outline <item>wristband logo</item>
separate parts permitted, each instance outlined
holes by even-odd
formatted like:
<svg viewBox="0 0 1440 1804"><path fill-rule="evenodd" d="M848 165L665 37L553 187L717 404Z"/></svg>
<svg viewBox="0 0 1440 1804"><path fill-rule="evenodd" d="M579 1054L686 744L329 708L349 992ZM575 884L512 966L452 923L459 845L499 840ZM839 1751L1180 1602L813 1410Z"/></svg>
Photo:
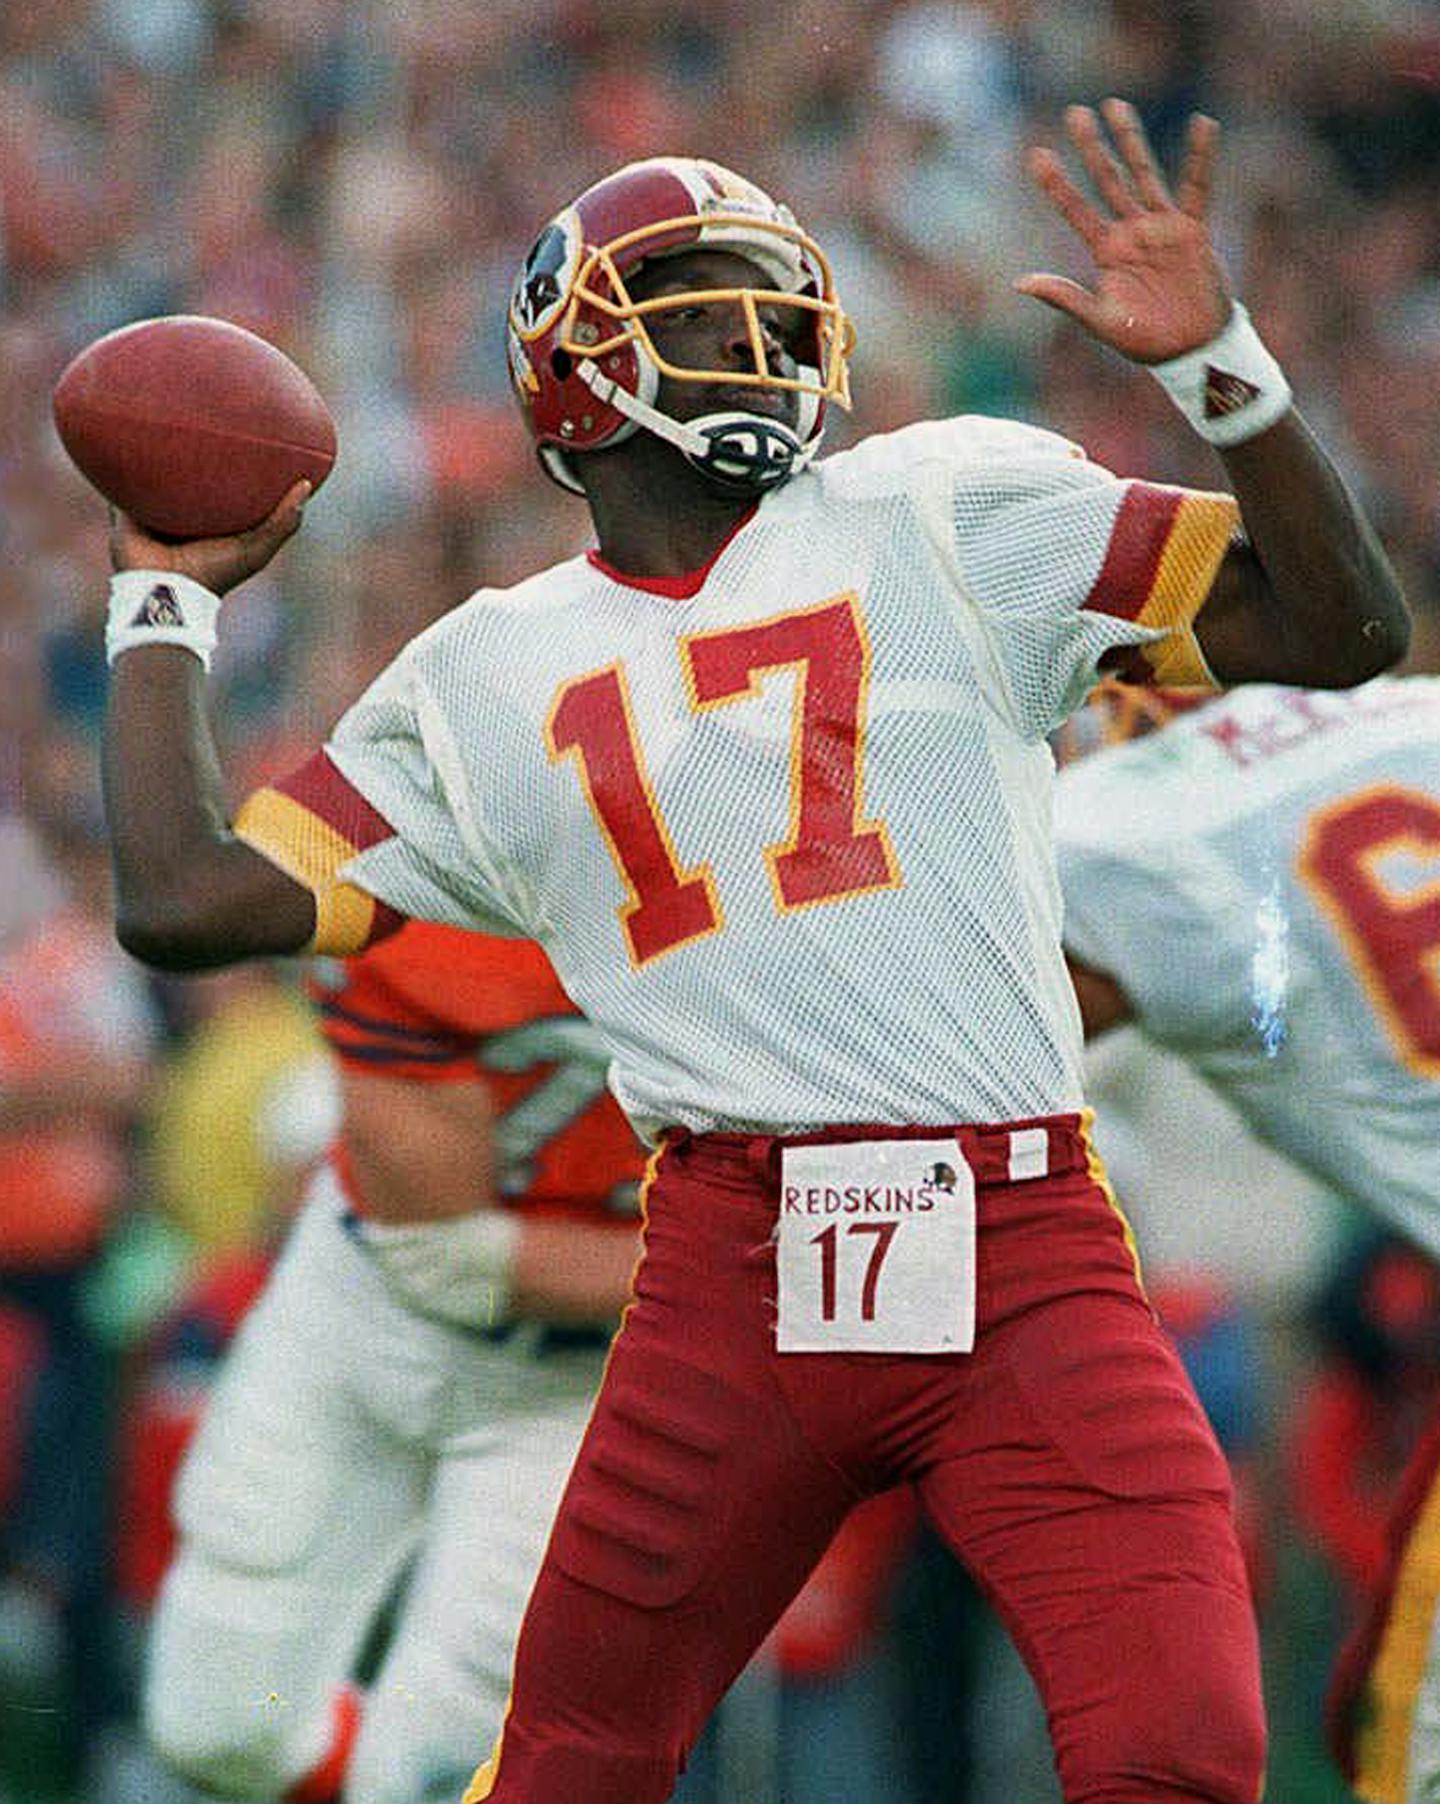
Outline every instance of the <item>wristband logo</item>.
<svg viewBox="0 0 1440 1804"><path fill-rule="evenodd" d="M1237 413L1260 397L1262 391L1258 386L1235 374L1206 365L1203 394L1203 415L1206 420L1221 419Z"/></svg>
<svg viewBox="0 0 1440 1804"><path fill-rule="evenodd" d="M149 590L131 622L132 628L184 627L186 623L179 599L170 585L158 582Z"/></svg>

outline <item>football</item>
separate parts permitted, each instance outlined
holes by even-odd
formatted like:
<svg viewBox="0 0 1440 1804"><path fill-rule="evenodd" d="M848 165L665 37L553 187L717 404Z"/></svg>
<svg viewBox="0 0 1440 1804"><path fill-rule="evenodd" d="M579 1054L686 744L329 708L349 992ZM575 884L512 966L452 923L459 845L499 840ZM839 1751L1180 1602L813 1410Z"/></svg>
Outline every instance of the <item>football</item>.
<svg viewBox="0 0 1440 1804"><path fill-rule="evenodd" d="M251 331L217 317L169 314L117 328L84 348L64 369L53 390L53 415L61 443L80 471L104 497L155 534L173 538L210 537L243 531L263 520L295 481L304 477L317 489L333 467L337 445L335 424L327 404L309 377L282 351Z"/></svg>

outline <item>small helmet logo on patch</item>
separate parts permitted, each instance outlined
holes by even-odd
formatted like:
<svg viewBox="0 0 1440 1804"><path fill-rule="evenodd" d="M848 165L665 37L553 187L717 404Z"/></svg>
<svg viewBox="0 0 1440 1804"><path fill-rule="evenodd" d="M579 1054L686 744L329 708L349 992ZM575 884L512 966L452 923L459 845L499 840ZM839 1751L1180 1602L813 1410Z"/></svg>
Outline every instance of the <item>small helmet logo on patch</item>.
<svg viewBox="0 0 1440 1804"><path fill-rule="evenodd" d="M931 1186L948 1194L953 1193L957 1183L957 1173L951 1165L942 1161L938 1161L928 1170L927 1179Z"/></svg>

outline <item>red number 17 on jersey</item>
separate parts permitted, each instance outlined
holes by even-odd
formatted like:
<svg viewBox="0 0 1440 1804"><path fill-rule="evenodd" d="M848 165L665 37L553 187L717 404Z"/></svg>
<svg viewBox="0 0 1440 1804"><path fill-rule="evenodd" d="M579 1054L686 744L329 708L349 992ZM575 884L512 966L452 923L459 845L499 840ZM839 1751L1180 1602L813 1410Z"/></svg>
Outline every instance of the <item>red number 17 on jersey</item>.
<svg viewBox="0 0 1440 1804"><path fill-rule="evenodd" d="M765 676L789 671L794 681L790 758L790 807L787 837L763 848L777 908L782 913L855 894L898 886L902 879L884 823L864 816L864 757L870 650L858 599L850 592L813 606L754 622L686 636L677 646L692 710L701 713L758 695ZM637 730L625 667L619 661L561 684L545 725L550 758L574 757L586 794L627 894L618 914L633 964L640 966L683 944L715 932L724 925L723 906L709 865L683 865L656 798Z"/></svg>

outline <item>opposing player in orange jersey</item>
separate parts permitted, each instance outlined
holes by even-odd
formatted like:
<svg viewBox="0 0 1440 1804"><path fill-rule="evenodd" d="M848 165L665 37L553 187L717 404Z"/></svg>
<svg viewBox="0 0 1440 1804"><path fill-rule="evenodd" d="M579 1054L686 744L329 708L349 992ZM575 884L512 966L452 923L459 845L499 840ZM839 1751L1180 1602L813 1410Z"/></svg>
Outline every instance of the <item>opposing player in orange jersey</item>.
<svg viewBox="0 0 1440 1804"><path fill-rule="evenodd" d="M1206 223L1217 130L1197 118L1173 196L1129 106L1066 117L1093 199L1042 149L1031 173L1094 260L1093 286L1038 272L1018 284L1157 377L1221 457L1232 495L1117 478L1053 433L990 418L922 421L818 458L826 406L845 404L852 335L823 252L782 205L733 172L691 158L650 158L596 183L543 228L516 282L509 315L510 372L547 472L586 497L599 544L506 590L483 590L412 642L344 717L326 750L225 824L201 680L222 591L260 568L298 522L298 492L255 534L170 547L116 524L107 767L122 939L146 958L181 967L368 941L407 914L537 939L608 1046L611 1086L637 1131L656 1144L643 1261L522 1625L503 1740L465 1793L472 1804L664 1804L698 1730L858 1499L903 1482L995 1600L1039 1683L1070 1804L1255 1804L1265 1747L1256 1640L1223 1459L1141 1289L1132 1251L1087 1134L1080 1025L1062 954L1047 738L1109 667L1173 682L1355 684L1402 655L1409 619L1390 564L1230 289ZM155 624L157 584L181 619Z"/></svg>
<svg viewBox="0 0 1440 1804"><path fill-rule="evenodd" d="M153 1622L145 1697L146 1729L169 1765L220 1795L403 1804L455 1794L473 1767L476 1738L499 1727L519 1617L592 1400L638 1250L639 1144L605 1089L605 1055L534 946L415 923L359 959L318 965L311 986L340 1077L343 1122L261 1299L244 1321L180 1477L175 1512L181 1541ZM360 1709L347 1681L386 1603L403 1581L387 1650Z"/></svg>

